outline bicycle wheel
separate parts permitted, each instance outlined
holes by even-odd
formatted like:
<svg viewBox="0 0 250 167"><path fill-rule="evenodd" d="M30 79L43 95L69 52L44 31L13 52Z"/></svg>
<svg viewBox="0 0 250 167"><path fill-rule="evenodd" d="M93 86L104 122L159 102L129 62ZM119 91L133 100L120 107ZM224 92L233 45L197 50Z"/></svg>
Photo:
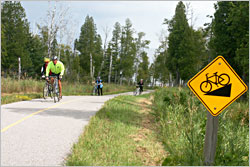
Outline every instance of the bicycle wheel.
<svg viewBox="0 0 250 167"><path fill-rule="evenodd" d="M60 101L59 92L58 83L58 79L55 79L55 96L57 101L59 102Z"/></svg>
<svg viewBox="0 0 250 167"><path fill-rule="evenodd" d="M134 97L135 96L137 95L137 91L136 89L133 93Z"/></svg>
<svg viewBox="0 0 250 167"><path fill-rule="evenodd" d="M54 103L56 103L56 93L55 84L53 84L53 90L52 94L53 94Z"/></svg>
<svg viewBox="0 0 250 167"><path fill-rule="evenodd" d="M45 100L48 96L48 92L49 94L48 89L48 84L46 82L43 89L43 97Z"/></svg>
<svg viewBox="0 0 250 167"><path fill-rule="evenodd" d="M94 97L96 94L96 88L94 86L92 94Z"/></svg>
<svg viewBox="0 0 250 167"><path fill-rule="evenodd" d="M142 91L143 90L139 89L139 95L141 95Z"/></svg>
<svg viewBox="0 0 250 167"><path fill-rule="evenodd" d="M50 96L52 100L53 96L53 89L51 85L49 83L48 86L48 91L49 89L48 96Z"/></svg>
<svg viewBox="0 0 250 167"><path fill-rule="evenodd" d="M230 80L230 77L226 74L225 73L221 74L218 78L218 83L223 86L224 86L228 84L229 84Z"/></svg>
<svg viewBox="0 0 250 167"><path fill-rule="evenodd" d="M200 85L200 90L205 93L206 93L210 92L212 88L212 84L211 83L207 81L203 81Z"/></svg>

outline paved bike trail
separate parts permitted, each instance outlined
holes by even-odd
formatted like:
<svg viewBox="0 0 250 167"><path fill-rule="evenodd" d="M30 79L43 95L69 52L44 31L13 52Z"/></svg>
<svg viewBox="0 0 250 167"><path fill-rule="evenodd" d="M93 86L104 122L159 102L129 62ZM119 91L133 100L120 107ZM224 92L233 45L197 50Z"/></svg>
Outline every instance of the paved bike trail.
<svg viewBox="0 0 250 167"><path fill-rule="evenodd" d="M63 96L63 99L58 103L54 103L52 99L45 100L43 99L34 99L30 101L25 101L8 104L1 106L1 166L59 166L64 165L64 160L70 152L74 142L77 142L79 135L82 134L85 125L87 125L91 117L101 108L105 101L106 101L119 95L106 95L104 96ZM124 94L132 95L132 92Z"/></svg>

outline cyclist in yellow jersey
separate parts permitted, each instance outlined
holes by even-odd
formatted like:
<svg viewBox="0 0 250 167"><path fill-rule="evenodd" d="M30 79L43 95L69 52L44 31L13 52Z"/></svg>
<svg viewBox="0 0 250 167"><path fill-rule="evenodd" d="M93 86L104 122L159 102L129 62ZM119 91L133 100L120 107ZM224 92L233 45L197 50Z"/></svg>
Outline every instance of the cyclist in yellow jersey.
<svg viewBox="0 0 250 167"><path fill-rule="evenodd" d="M46 69L46 79L48 82L49 78L48 78L50 70L52 72L51 76L53 76L53 75L58 77L59 91L59 95L61 99L62 97L62 91L61 80L64 73L64 66L62 62L58 60L57 56L56 55L53 59L53 61L50 61ZM51 78L51 84L53 84L54 80L55 79Z"/></svg>

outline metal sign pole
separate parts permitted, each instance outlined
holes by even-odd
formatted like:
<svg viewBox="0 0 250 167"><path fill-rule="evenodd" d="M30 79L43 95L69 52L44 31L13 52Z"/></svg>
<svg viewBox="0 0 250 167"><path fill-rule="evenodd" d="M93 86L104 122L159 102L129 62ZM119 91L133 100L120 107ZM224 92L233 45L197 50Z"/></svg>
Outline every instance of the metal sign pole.
<svg viewBox="0 0 250 167"><path fill-rule="evenodd" d="M214 161L216 150L217 134L218 130L219 118L218 116L212 116L207 110L207 115L206 132L205 136L204 153L204 165L208 166L213 165L214 165Z"/></svg>

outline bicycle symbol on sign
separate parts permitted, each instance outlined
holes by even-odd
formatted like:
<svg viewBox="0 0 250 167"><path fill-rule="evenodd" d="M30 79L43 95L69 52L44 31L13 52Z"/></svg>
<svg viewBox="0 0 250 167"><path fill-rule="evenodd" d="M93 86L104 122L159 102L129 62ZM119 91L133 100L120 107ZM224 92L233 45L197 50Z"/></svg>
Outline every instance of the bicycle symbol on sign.
<svg viewBox="0 0 250 167"><path fill-rule="evenodd" d="M215 84L218 88L220 84L221 85L224 86L229 84L230 80L230 78L227 74L223 73L221 75L217 75L218 72L215 72L214 75L213 75L209 77L208 75L209 73L206 74L206 81L204 81L200 84L200 88L202 92L207 93L211 91L212 89L212 84ZM214 77L215 77L215 82L211 81L210 77L211 78Z"/></svg>

